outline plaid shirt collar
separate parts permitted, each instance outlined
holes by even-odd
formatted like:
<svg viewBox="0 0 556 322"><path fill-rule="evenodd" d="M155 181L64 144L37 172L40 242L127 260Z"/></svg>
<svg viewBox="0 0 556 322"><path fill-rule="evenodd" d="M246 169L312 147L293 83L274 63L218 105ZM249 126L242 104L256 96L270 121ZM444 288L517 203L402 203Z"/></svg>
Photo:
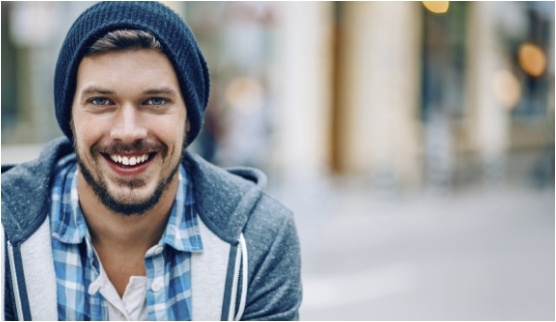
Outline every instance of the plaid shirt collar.
<svg viewBox="0 0 556 322"><path fill-rule="evenodd" d="M192 187L189 176L182 165L180 165L179 174L179 181L178 188L174 202L171 209L169 219L159 245L168 245L178 251L197 252L201 252L203 249L197 217L194 211L187 213L186 208L189 209L194 203ZM69 192L70 200L62 200L60 216L58 219L53 221L52 233L53 237L67 244L78 244L82 243L84 239L90 242L90 236L84 216L79 205L77 189L77 164L75 162L75 155L71 154L60 161L57 165L58 169L61 170L70 166L71 168L67 174L66 180L71 180L71 187ZM67 191L62 191L68 187L60 186L62 199L68 197ZM71 162L75 164L71 167Z"/></svg>

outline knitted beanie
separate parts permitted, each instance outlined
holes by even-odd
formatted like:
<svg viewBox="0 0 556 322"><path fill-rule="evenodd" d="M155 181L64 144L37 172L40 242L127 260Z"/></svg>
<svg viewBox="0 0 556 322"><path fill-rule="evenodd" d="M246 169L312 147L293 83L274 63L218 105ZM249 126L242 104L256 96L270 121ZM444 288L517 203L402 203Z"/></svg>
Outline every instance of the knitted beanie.
<svg viewBox="0 0 556 322"><path fill-rule="evenodd" d="M187 111L187 117L190 123L190 129L187 136L187 144L191 143L199 133L203 122L203 117L209 95L209 73L207 65L193 34L178 14L159 2L138 2L117 1L113 2L101 2L91 7L79 16L70 29L64 41L59 54L55 74L54 92L56 115L58 123L65 135L72 141L73 136L70 126L72 105L76 87L77 72L80 62L89 48L95 41L109 32L120 29L131 29L148 31L160 42L163 51L172 64L177 76Z"/></svg>

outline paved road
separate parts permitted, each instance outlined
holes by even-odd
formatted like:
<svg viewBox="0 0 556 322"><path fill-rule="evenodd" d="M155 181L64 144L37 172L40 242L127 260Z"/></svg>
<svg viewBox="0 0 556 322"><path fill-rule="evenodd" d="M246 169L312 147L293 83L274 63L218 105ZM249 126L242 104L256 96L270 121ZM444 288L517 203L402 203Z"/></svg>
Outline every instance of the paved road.
<svg viewBox="0 0 556 322"><path fill-rule="evenodd" d="M481 188L469 189L445 195L415 194L411 196L377 198L366 185L325 181L301 185L288 185L287 189L271 188L273 194L294 209L302 246L304 290L304 301L301 310L302 320L555 320L555 281L554 188L539 190L532 187L505 187L492 190Z"/></svg>

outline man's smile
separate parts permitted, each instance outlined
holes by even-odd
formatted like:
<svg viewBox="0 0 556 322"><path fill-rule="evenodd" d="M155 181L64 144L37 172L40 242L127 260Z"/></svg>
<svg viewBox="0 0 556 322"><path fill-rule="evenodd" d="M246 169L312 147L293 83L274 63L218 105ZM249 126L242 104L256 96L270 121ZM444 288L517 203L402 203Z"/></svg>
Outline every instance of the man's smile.
<svg viewBox="0 0 556 322"><path fill-rule="evenodd" d="M103 156L110 158L113 162L127 166L133 166L141 164L151 159L151 158L156 153L144 153L146 154L136 155L126 155L110 154L106 154Z"/></svg>
<svg viewBox="0 0 556 322"><path fill-rule="evenodd" d="M101 153L104 159L115 174L126 177L133 176L133 177L141 175L145 173L155 159L157 152L151 152L149 153L137 153L115 154Z"/></svg>

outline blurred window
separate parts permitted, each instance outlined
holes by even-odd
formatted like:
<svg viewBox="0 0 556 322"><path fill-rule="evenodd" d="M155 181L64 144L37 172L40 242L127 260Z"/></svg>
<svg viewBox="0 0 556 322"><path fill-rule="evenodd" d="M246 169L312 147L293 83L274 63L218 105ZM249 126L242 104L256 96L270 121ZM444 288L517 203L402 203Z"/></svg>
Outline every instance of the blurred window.
<svg viewBox="0 0 556 322"><path fill-rule="evenodd" d="M423 50L422 55L423 59L422 72L422 117L424 121L428 121L432 114L441 113L456 119L462 117L464 113L464 89L465 80L464 76L465 62L465 48L468 2L450 2L446 12L435 12L426 6L422 6L423 20Z"/></svg>
<svg viewBox="0 0 556 322"><path fill-rule="evenodd" d="M554 76L549 74L549 57L553 56L550 50L550 37L554 37L553 24L554 16L554 2L518 2L516 13L520 15L519 19L522 23L520 32L515 32L510 28L505 28L506 24L503 20L499 25L498 31L503 40L510 57L511 66L521 85L521 96L511 115L515 119L528 119L532 120L543 119L547 116L547 111L549 88L549 79Z"/></svg>

